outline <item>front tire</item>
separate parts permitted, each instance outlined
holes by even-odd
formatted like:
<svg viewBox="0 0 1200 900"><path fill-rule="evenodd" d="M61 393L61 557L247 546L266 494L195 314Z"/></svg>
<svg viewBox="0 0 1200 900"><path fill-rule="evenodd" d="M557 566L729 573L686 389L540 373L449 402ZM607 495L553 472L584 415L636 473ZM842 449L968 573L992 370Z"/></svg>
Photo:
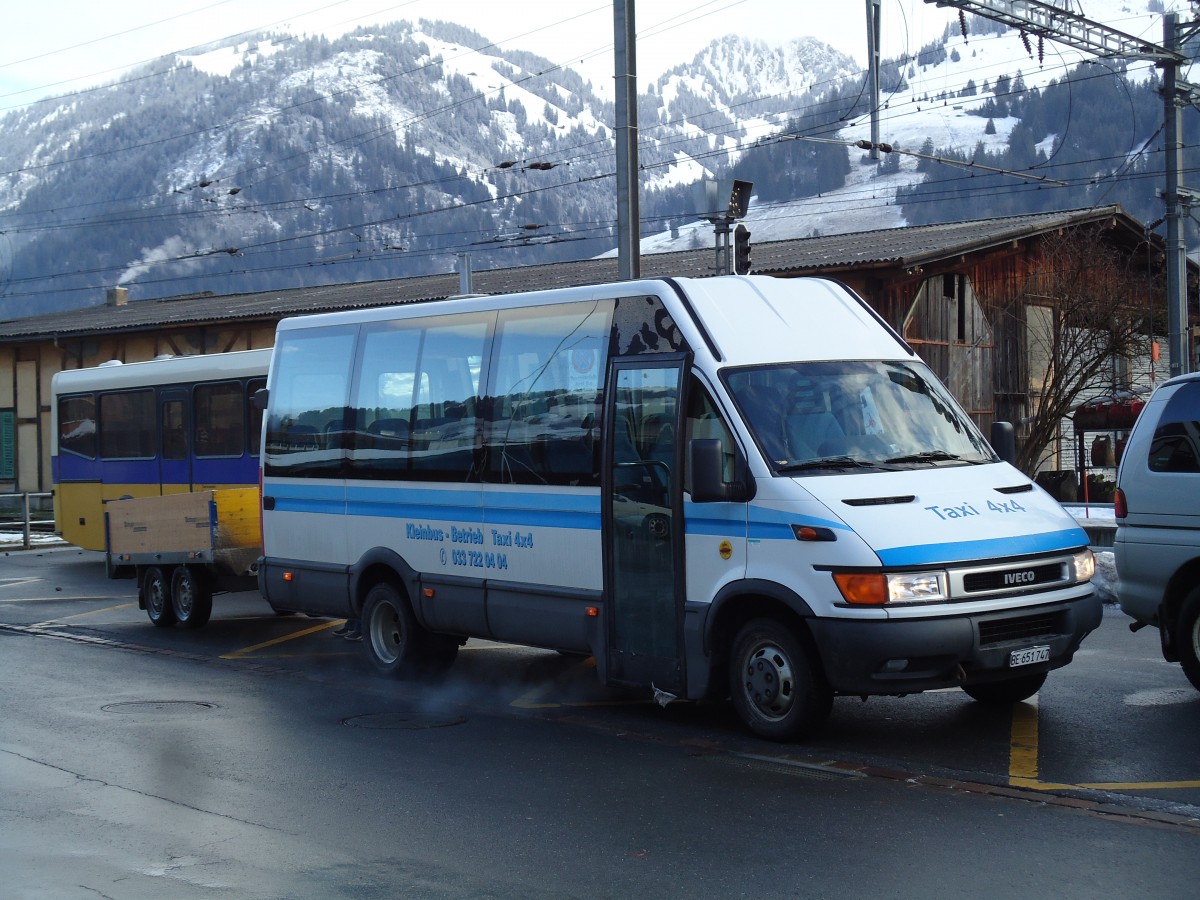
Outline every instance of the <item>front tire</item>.
<svg viewBox="0 0 1200 900"><path fill-rule="evenodd" d="M1182 668L1186 676L1196 689L1200 691L1200 586L1192 590L1185 599L1175 626L1174 642Z"/></svg>
<svg viewBox="0 0 1200 900"><path fill-rule="evenodd" d="M998 706L1015 704L1030 698L1039 691L1046 681L1048 673L1044 672L1007 679L1002 681L963 686L962 690L969 696L981 703Z"/></svg>
<svg viewBox="0 0 1200 900"><path fill-rule="evenodd" d="M732 646L730 662L730 686L732 703L740 718L754 734L769 740L782 741L804 736L814 730L828 718L832 708L833 694L820 669L816 655L807 641L788 627L772 619L757 619L749 622L740 630Z"/></svg>
<svg viewBox="0 0 1200 900"><path fill-rule="evenodd" d="M172 627L176 622L176 615L172 603L169 582L161 569L152 565L143 572L142 593L146 611L151 623L157 627Z"/></svg>
<svg viewBox="0 0 1200 900"><path fill-rule="evenodd" d="M195 629L204 626L210 619L212 608L212 591L205 574L201 571L189 566L181 565L176 568L172 580L171 603L177 620L184 628Z"/></svg>

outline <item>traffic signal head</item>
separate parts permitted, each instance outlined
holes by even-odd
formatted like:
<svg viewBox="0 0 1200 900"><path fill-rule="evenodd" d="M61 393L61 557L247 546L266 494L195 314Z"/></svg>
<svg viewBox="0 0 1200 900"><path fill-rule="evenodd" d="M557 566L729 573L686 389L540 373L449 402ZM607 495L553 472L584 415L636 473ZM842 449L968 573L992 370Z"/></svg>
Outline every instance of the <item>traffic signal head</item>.
<svg viewBox="0 0 1200 900"><path fill-rule="evenodd" d="M751 267L751 251L750 242L751 232L745 225L739 223L734 230L734 259L733 272L740 275L749 274Z"/></svg>

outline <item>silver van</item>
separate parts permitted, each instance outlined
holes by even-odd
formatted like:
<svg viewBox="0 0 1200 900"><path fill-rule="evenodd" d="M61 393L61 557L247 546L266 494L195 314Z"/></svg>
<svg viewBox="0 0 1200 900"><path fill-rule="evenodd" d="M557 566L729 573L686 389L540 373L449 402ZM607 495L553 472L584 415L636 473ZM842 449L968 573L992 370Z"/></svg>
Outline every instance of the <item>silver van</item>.
<svg viewBox="0 0 1200 900"><path fill-rule="evenodd" d="M1164 659L1179 662L1191 683L1200 691L1200 372L1169 379L1155 391L1134 425L1120 464L1114 505L1117 525L1114 552L1119 581L1119 599L1122 610L1137 621L1130 626L1134 631L1148 624L1159 628Z"/></svg>

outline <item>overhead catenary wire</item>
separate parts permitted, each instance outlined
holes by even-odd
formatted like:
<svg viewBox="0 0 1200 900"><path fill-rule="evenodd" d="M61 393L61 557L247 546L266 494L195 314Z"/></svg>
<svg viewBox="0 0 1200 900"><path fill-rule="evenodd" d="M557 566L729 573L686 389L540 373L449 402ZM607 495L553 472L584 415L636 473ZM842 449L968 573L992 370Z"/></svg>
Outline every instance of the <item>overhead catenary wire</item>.
<svg viewBox="0 0 1200 900"><path fill-rule="evenodd" d="M289 241L302 239L307 235L298 235L290 237L278 239L281 241ZM510 199L514 197L520 196L520 194L512 194L502 198L496 198L499 199ZM364 224L369 225L373 223L355 223L357 224L347 227L360 227ZM606 176L602 174L594 177L599 178L606 177ZM568 183L577 183L575 182L565 182Z"/></svg>

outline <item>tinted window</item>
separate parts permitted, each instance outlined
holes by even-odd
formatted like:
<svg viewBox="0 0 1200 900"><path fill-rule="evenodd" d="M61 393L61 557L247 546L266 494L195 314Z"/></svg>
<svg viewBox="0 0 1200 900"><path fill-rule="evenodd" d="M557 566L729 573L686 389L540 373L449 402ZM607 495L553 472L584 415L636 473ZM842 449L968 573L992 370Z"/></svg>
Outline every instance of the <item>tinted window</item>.
<svg viewBox="0 0 1200 900"><path fill-rule="evenodd" d="M58 406L59 451L94 459L96 452L96 424L95 401L92 395L60 398Z"/></svg>
<svg viewBox="0 0 1200 900"><path fill-rule="evenodd" d="M1149 467L1154 472L1200 472L1200 383L1190 382L1181 386L1166 403L1152 439L1149 456Z"/></svg>
<svg viewBox="0 0 1200 900"><path fill-rule="evenodd" d="M225 382L221 383L196 385L193 397L194 419L194 447L197 456L215 456L234 457L243 455L245 446L245 434L244 389L240 382Z"/></svg>
<svg viewBox="0 0 1200 900"><path fill-rule="evenodd" d="M477 447L477 402L485 344L493 314L438 320L419 320L364 325L358 380L352 405L354 425L353 474L357 476L462 481L474 476Z"/></svg>
<svg viewBox="0 0 1200 900"><path fill-rule="evenodd" d="M348 327L335 329L282 334L274 357L270 401L271 415L267 422L265 469L276 474L327 473L340 467L344 456L342 439L356 329Z"/></svg>
<svg viewBox="0 0 1200 900"><path fill-rule="evenodd" d="M686 343L669 314L656 296L618 298L614 311L612 335L615 345L612 351L615 355L627 356L648 353L661 353L678 352L686 349Z"/></svg>
<svg viewBox="0 0 1200 900"><path fill-rule="evenodd" d="M155 396L152 389L136 391L102 394L99 401L99 454L105 458L150 458L156 455L156 425Z"/></svg>
<svg viewBox="0 0 1200 900"><path fill-rule="evenodd" d="M598 428L599 406L605 370L612 303L585 306L578 304L503 312L500 317L484 426L488 481L503 483L598 485Z"/></svg>

